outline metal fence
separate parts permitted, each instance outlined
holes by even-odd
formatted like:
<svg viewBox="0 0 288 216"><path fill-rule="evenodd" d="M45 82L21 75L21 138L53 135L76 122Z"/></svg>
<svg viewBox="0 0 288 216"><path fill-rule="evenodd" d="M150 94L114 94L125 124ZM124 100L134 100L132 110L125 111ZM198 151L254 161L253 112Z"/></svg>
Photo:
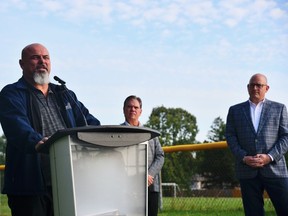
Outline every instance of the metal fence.
<svg viewBox="0 0 288 216"><path fill-rule="evenodd" d="M193 215L193 211L203 211L211 209L224 210L231 208L239 210L244 212L242 205L241 192L239 187L229 188L225 188L209 189L201 188L201 182L199 181L199 185L190 190L191 191L184 190L175 182L162 182L162 188L160 200L161 205L160 208L163 211L167 211L171 210L176 211L191 210L191 215ZM227 144L224 140L223 142L209 143L198 144L176 145L167 147L166 145L163 149L166 155L173 152L186 151L192 152L217 150L220 151L227 151ZM265 209L270 211L270 215L276 215L272 204L266 192L264 194ZM212 159L211 161L207 163L208 165L213 163ZM229 215L233 216L233 211ZM198 176L198 179L201 179L201 176ZM223 169L222 172L226 172Z"/></svg>
<svg viewBox="0 0 288 216"><path fill-rule="evenodd" d="M225 210L231 206L233 206L234 209L243 210L241 199L240 187L238 187L227 189L228 188L218 189L204 189L200 187L202 186L197 186L190 190L191 191L183 190L176 182L162 182L162 186L160 202L160 210L165 211L182 211L184 210L191 211L191 215L193 215L193 211L205 211L211 209ZM227 146L226 142L218 142L215 143L191 144L167 147L163 147L165 154L167 154L178 151L189 151L191 152L196 151L200 151L223 150L227 150ZM272 209L274 208L269 198L266 193L264 194L265 200L265 208ZM5 168L5 165L0 165L0 186L3 181L3 172ZM235 215L232 211L231 216Z"/></svg>

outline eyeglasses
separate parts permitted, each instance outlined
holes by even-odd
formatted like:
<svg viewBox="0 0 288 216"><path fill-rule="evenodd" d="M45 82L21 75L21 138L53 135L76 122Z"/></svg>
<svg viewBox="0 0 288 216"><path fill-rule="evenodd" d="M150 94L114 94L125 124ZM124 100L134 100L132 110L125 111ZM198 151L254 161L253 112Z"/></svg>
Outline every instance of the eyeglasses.
<svg viewBox="0 0 288 216"><path fill-rule="evenodd" d="M253 88L257 87L259 89L263 88L263 87L268 85L265 84L253 83L249 83L248 86L249 88Z"/></svg>

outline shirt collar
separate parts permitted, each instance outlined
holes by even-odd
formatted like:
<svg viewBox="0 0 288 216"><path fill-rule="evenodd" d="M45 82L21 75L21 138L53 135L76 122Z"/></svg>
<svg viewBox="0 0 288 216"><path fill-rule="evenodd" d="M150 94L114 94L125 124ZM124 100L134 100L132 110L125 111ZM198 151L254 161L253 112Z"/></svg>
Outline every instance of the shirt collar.
<svg viewBox="0 0 288 216"><path fill-rule="evenodd" d="M126 121L125 120L124 124L130 126L132 126ZM140 121L139 122L138 128L139 127L143 126L142 125Z"/></svg>
<svg viewBox="0 0 288 216"><path fill-rule="evenodd" d="M252 106L263 105L265 103L266 99L265 97L264 99L257 104L257 105L250 100L251 99L248 100L251 107Z"/></svg>

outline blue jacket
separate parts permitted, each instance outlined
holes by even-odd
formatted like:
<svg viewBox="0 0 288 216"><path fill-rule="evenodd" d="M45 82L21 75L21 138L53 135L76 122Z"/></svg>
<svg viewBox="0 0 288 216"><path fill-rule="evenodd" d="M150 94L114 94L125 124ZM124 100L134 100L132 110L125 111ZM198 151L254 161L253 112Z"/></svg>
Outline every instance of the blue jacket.
<svg viewBox="0 0 288 216"><path fill-rule="evenodd" d="M40 154L36 152L35 145L44 137L41 135L42 127L40 118L41 114L34 97L30 97L30 89L27 82L22 77L15 83L5 86L0 93L0 121L7 141L6 158L3 193L7 194L22 195L32 195L41 194L46 191L46 187L43 181L40 165ZM75 93L70 90L66 90L61 86L50 83L49 86L54 93L62 116L68 128L84 126L83 115L85 116L88 124L91 125L100 125L99 120L92 116L84 105L78 101Z"/></svg>

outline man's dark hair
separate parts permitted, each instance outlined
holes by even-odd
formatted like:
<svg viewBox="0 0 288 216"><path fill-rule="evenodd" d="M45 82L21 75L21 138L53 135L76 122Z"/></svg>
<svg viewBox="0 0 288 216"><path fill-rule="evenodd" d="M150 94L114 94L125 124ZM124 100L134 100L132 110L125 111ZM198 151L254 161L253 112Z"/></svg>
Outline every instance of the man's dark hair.
<svg viewBox="0 0 288 216"><path fill-rule="evenodd" d="M125 108L127 104L130 100L134 99L138 101L140 105L141 110L142 108L142 102L141 98L134 95L131 95L127 97L124 102L123 108Z"/></svg>

